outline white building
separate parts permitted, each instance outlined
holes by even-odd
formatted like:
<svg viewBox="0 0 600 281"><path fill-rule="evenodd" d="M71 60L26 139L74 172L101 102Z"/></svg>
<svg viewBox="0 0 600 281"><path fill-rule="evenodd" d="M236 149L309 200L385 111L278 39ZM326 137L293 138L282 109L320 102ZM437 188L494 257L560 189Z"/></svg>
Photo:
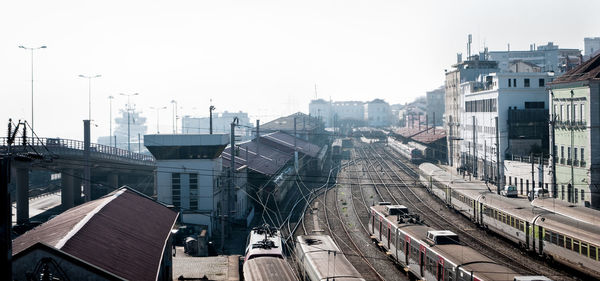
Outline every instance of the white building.
<svg viewBox="0 0 600 281"><path fill-rule="evenodd" d="M461 134L461 166L476 176L494 181L496 177L496 129L495 118L498 117L499 137L499 157L501 164L511 144L509 137L509 110L521 110L525 109L540 110L548 110L548 97L546 86L554 77L553 73L504 73L494 73L484 76L477 82L467 82L460 85L464 94L465 108L461 118L462 127ZM510 149L518 149L518 146L526 146L528 149L531 143L521 140L514 140ZM502 180L502 165L501 167L501 178ZM547 134L547 130L543 133Z"/></svg>
<svg viewBox="0 0 600 281"><path fill-rule="evenodd" d="M123 108L119 112L119 116L114 119L114 126L112 134L112 138L109 136L104 136L98 137L98 144L109 145L125 150L130 149L135 152L145 152L143 138L147 131L146 121L146 117L142 116L140 111L136 111L133 107L128 110Z"/></svg>
<svg viewBox="0 0 600 281"><path fill-rule="evenodd" d="M316 100L312 100L309 104L309 115L315 117L319 118L322 120L326 127L332 127L332 112L331 103L322 99L318 99Z"/></svg>
<svg viewBox="0 0 600 281"><path fill-rule="evenodd" d="M230 126L236 116L238 118L240 126L236 129L236 134L241 136L242 140L249 140L251 136L253 125L250 121L248 114L244 112L227 112L227 111L220 113L213 113L213 134L229 134L231 128ZM210 134L210 117L199 117L183 116L182 121L182 132L185 134Z"/></svg>
<svg viewBox="0 0 600 281"><path fill-rule="evenodd" d="M380 99L375 99L365 104L365 119L367 120L367 124L371 127L385 127L390 126L392 116L391 113L390 105L386 102Z"/></svg>
<svg viewBox="0 0 600 281"><path fill-rule="evenodd" d="M214 195L220 189L223 170L222 161L219 156L229 142L229 134L214 134L212 135L145 135L146 146L156 159L155 182L155 189L158 201L172 205L181 212L181 219L183 223L206 226L210 237L217 222L212 218L216 217L216 201Z"/></svg>
<svg viewBox="0 0 600 281"><path fill-rule="evenodd" d="M497 61L501 72L509 71L510 62L518 60L534 64L539 66L543 72L549 72L562 73L575 67L580 63L580 59L581 51L577 49L570 49L560 48L552 42L548 42L548 44L536 47L534 43L531 45L529 50L523 50L491 51L485 54L488 60Z"/></svg>
<svg viewBox="0 0 600 281"><path fill-rule="evenodd" d="M587 56L594 56L594 54L600 51L600 37L586 37L588 38L584 38L584 55Z"/></svg>

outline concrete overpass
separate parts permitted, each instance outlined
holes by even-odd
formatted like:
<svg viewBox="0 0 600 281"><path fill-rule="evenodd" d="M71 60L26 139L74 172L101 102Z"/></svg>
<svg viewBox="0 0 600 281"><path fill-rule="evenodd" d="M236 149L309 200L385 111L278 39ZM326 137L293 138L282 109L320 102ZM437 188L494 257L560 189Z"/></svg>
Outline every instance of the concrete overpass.
<svg viewBox="0 0 600 281"><path fill-rule="evenodd" d="M26 145L14 145L10 148L13 155L35 155L31 161L24 161L24 157L15 157L11 166L11 182L16 184L16 203L17 209L16 218L18 223L23 223L29 221L29 172L34 169L46 170L61 174L61 206L65 210L83 202L87 198L96 198L121 186L126 184L152 196L153 190L155 161L152 156L133 152L109 146L91 143L89 147L89 155L90 175L88 180L83 173L86 166L86 153L84 141L55 138L27 138ZM8 152L8 138L0 138L0 154ZM82 194L82 186L87 180L90 184L89 194Z"/></svg>

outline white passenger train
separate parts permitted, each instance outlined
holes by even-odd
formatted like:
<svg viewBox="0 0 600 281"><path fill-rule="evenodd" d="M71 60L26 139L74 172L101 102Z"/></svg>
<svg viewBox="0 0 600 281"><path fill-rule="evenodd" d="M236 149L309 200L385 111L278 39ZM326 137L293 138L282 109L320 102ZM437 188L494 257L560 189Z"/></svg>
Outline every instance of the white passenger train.
<svg viewBox="0 0 600 281"><path fill-rule="evenodd" d="M600 261L599 257L600 239L600 225L577 220L539 208L532 206L527 199L506 198L491 192L478 184L467 182L460 178L453 177L450 173L430 163L424 163L419 166L421 183L433 194L477 224L517 243L524 248L600 279Z"/></svg>
<svg viewBox="0 0 600 281"><path fill-rule="evenodd" d="M243 271L244 279L248 281L297 281L296 277L288 263L285 259L280 231L275 228L265 225L253 228L248 238L248 243L245 254L245 258L243 266Z"/></svg>
<svg viewBox="0 0 600 281"><path fill-rule="evenodd" d="M299 270L302 278L306 281L338 280L339 281L364 281L361 275L347 259L340 249L337 246L330 236L326 235L305 235L297 237L296 246L296 257Z"/></svg>
<svg viewBox="0 0 600 281"><path fill-rule="evenodd" d="M401 264L407 267L414 277L419 280L440 281L504 280L508 281L519 280L551 280L542 276L523 276L504 266L497 263L472 248L460 244L458 235L450 231L444 230L436 230L422 224L417 216L409 215L407 207L400 205L386 205L372 206L368 228L375 240Z"/></svg>

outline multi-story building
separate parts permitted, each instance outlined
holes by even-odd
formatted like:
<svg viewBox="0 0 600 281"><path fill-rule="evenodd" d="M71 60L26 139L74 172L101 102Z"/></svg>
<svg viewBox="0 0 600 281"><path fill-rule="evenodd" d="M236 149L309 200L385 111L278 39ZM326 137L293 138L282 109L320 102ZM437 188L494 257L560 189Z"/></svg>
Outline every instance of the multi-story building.
<svg viewBox="0 0 600 281"><path fill-rule="evenodd" d="M475 81L481 74L487 74L498 71L497 62L486 60L480 60L478 55L474 55L466 61L462 61L459 56L458 63L452 66L454 69L446 72L445 89L445 104L444 119L447 129L447 134L448 162L450 166L456 167L460 167L460 156L461 136L460 132L462 128L460 119L464 111L464 96L462 92L460 84L470 81Z"/></svg>
<svg viewBox="0 0 600 281"><path fill-rule="evenodd" d="M443 117L445 110L445 95L444 86L442 86L437 89L430 91L426 92L427 109L426 113L428 117L428 123L437 126L442 126L444 122Z"/></svg>
<svg viewBox="0 0 600 281"><path fill-rule="evenodd" d="M536 48L535 44L530 45L530 50L514 51L510 50L504 51L490 51L488 55L490 60L497 61L501 72L509 71L510 63L517 60L532 63L540 67L542 72L554 72L558 74L563 73L571 69L580 64L581 51L577 49L570 49L560 48L552 42L550 42L546 45L538 46Z"/></svg>
<svg viewBox="0 0 600 281"><path fill-rule="evenodd" d="M497 163L503 163L506 154L520 154L529 155L532 150L536 150L543 146L545 135L547 141L547 126L545 130L543 125L547 124L547 120L537 120L537 116L544 115L548 108L548 98L545 85L554 78L554 73L511 73L505 72L482 75L479 81L462 83L461 87L464 94L465 111L462 115L460 123L464 125L461 128L461 167L477 177L498 183L498 179L503 180L502 168L500 164L500 177L498 177L498 168ZM528 129L531 133L522 127L537 124L541 127L536 130ZM498 139L496 136L498 129Z"/></svg>
<svg viewBox="0 0 600 281"><path fill-rule="evenodd" d="M390 105L386 102L380 99L374 99L374 100L366 103L364 107L365 109L365 119L367 120L367 124L371 127L386 127L390 125L391 117L391 112Z"/></svg>
<svg viewBox="0 0 600 281"><path fill-rule="evenodd" d="M382 126L389 126L395 118L393 118L389 104L381 99L376 99L370 102L354 101L343 101L329 102L322 99L318 99L310 101L309 108L309 114L322 120L326 127L347 127L364 126L366 125L379 127Z"/></svg>
<svg viewBox="0 0 600 281"><path fill-rule="evenodd" d="M109 145L122 149L129 149L136 152L147 152L144 147L143 142L143 136L147 133L146 117L142 116L140 111L136 111L134 107L127 109L123 109L119 111L119 116L114 119L115 123L114 131L112 132L112 136L102 136L98 137L98 144Z"/></svg>
<svg viewBox="0 0 600 281"><path fill-rule="evenodd" d="M229 134L233 120L237 117L240 125L236 130L236 134L240 136L242 140L250 140L253 125L250 121L248 114L244 112L228 112L226 111L221 113L213 113L213 134ZM185 134L209 134L210 130L210 117L199 117L183 116L182 121L182 132Z"/></svg>
<svg viewBox="0 0 600 281"><path fill-rule="evenodd" d="M586 37L588 38L584 38L584 55L587 56L592 56L596 54L600 51L600 37Z"/></svg>
<svg viewBox="0 0 600 281"><path fill-rule="evenodd" d="M596 55L585 63L563 75L550 84L550 96L552 103L552 117L555 121L553 127L554 141L554 156L556 184L556 192L554 196L559 199L575 204L596 207L600 206L600 109L600 55Z"/></svg>

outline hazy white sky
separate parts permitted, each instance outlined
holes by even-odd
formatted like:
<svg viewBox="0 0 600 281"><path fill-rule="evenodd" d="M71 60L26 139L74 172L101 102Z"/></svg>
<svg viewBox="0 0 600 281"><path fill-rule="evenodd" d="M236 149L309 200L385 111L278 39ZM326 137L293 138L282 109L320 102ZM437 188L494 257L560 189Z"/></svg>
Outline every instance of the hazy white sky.
<svg viewBox="0 0 600 281"><path fill-rule="evenodd" d="M600 36L597 13L600 9L600 1L381 1L377 0L351 1L304 0L300 1L79 1L3 1L0 5L0 120L4 125L8 119L31 119L30 53L16 47L47 45L49 48L35 52L35 125L38 135L82 139L82 119L87 118L88 80L76 77L80 74L101 74L92 87L92 118L99 127L93 128L93 137L108 135L109 95L114 95L113 112L127 101L117 93L141 93L132 100L147 115L149 131L155 133L156 119L150 106L169 106L161 115L161 131L168 132L171 128L171 100L178 100L182 114L207 116L210 98L219 111L247 111L253 119L268 120L297 111L307 112L310 99L314 98L314 84L318 84L318 97L336 100L367 100L382 98L391 103L405 103L443 84L444 73L455 61L457 52L465 53L467 34L473 33L473 51L483 50L484 43L491 50L504 50L509 42L512 50L527 49L531 43L544 44L550 40L561 47L583 49L583 37Z"/></svg>

